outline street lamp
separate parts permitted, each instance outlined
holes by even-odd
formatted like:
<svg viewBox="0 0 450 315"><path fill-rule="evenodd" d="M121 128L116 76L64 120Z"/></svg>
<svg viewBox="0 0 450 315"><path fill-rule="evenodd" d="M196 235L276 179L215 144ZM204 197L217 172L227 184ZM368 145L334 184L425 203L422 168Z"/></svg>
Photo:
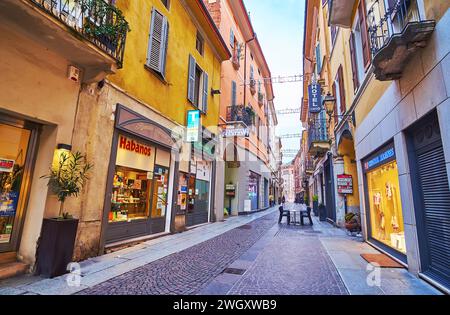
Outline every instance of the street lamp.
<svg viewBox="0 0 450 315"><path fill-rule="evenodd" d="M334 115L335 109L336 98L330 94L330 92L329 91L323 100L323 106L327 114L330 118Z"/></svg>

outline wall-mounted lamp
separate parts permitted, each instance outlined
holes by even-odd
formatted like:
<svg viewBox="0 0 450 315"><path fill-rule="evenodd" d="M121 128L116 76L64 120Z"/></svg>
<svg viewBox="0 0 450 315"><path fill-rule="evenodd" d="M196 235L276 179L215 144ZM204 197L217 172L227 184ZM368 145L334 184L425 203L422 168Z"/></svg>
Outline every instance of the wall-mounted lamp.
<svg viewBox="0 0 450 315"><path fill-rule="evenodd" d="M221 94L221 90L219 90L211 89L211 95L213 95L213 96L218 94L219 96Z"/></svg>
<svg viewBox="0 0 450 315"><path fill-rule="evenodd" d="M71 151L72 150L72 146L68 144L63 144L61 143L57 145L57 150Z"/></svg>

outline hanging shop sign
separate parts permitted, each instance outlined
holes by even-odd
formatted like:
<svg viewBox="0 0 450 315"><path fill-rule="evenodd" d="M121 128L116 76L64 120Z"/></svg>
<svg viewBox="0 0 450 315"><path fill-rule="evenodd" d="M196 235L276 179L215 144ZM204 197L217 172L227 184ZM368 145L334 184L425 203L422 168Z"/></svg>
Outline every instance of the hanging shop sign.
<svg viewBox="0 0 450 315"><path fill-rule="evenodd" d="M309 112L312 113L317 113L321 112L322 108L322 92L320 84L312 84L308 86L309 104Z"/></svg>
<svg viewBox="0 0 450 315"><path fill-rule="evenodd" d="M226 128L222 133L222 137L226 138L239 137L248 138L250 135L250 129L248 128Z"/></svg>
<svg viewBox="0 0 450 315"><path fill-rule="evenodd" d="M155 157L155 148L151 146L142 143L136 140L127 137L122 135L119 135L116 165L133 168L133 169L144 170L149 172L153 172Z"/></svg>
<svg viewBox="0 0 450 315"><path fill-rule="evenodd" d="M353 179L351 175L347 175L343 174L344 175L338 175L337 178L337 185L338 193L341 194L353 194Z"/></svg>
<svg viewBox="0 0 450 315"><path fill-rule="evenodd" d="M0 172L2 172L11 173L13 170L15 162L16 161L12 160L0 158Z"/></svg>
<svg viewBox="0 0 450 315"><path fill-rule="evenodd" d="M231 197L235 197L236 195L236 186L233 184L227 184L226 187L226 196Z"/></svg>
<svg viewBox="0 0 450 315"><path fill-rule="evenodd" d="M388 148L383 149L372 156L365 162L364 163L364 169L366 172L389 162L393 160L395 160L395 149L393 145L393 144L386 147Z"/></svg>
<svg viewBox="0 0 450 315"><path fill-rule="evenodd" d="M200 138L201 120L201 114L200 110L192 110L187 112L187 120L186 141L189 142L198 142Z"/></svg>

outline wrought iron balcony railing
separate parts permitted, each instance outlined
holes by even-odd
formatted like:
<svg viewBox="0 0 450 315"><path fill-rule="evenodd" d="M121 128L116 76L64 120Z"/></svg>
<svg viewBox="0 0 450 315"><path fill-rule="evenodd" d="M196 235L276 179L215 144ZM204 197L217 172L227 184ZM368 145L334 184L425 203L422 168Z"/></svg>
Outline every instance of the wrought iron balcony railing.
<svg viewBox="0 0 450 315"><path fill-rule="evenodd" d="M235 105L227 107L227 121L230 122L243 122L248 126L252 126L254 123L255 113L253 109L249 106L238 105Z"/></svg>
<svg viewBox="0 0 450 315"><path fill-rule="evenodd" d="M385 1L379 0L375 0L368 12L369 35L370 35L372 53L375 54L386 44L390 37L397 33L400 33L409 22L420 22L421 20L416 0L399 0L389 1L391 4L390 8L385 6Z"/></svg>
<svg viewBox="0 0 450 315"><path fill-rule="evenodd" d="M327 126L326 119L322 119L318 118L319 119L315 119L309 124L308 133L309 143L320 142L328 142L329 140Z"/></svg>
<svg viewBox="0 0 450 315"><path fill-rule="evenodd" d="M129 30L129 26L123 15L119 9L104 0L28 0L42 10L56 18L70 28L95 45L115 59L119 68L122 66L127 33Z"/></svg>
<svg viewBox="0 0 450 315"><path fill-rule="evenodd" d="M436 22L432 20L423 20L420 15L417 0L391 0L387 1L379 0L375 0L368 12L368 29L375 73L377 79L383 81L399 79L402 75L402 71L410 59L410 56L418 49L425 46L428 39L434 30Z"/></svg>
<svg viewBox="0 0 450 315"><path fill-rule="evenodd" d="M310 173L314 172L314 163L312 159L313 158L307 157L304 161L304 170L306 174L310 174Z"/></svg>

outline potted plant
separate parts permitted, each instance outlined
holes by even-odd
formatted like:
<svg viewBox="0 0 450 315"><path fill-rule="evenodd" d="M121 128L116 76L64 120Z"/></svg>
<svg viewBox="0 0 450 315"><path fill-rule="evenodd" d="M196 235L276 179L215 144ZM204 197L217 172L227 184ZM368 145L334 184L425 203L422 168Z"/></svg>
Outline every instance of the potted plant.
<svg viewBox="0 0 450 315"><path fill-rule="evenodd" d="M319 198L318 195L314 195L312 199L313 203L313 212L315 216L318 216L319 215L318 210L318 202Z"/></svg>
<svg viewBox="0 0 450 315"><path fill-rule="evenodd" d="M326 213L326 209L325 205L321 203L322 204L319 204L318 208L319 214L319 218L321 222L326 221L327 216Z"/></svg>
<svg viewBox="0 0 450 315"><path fill-rule="evenodd" d="M345 215L345 226L347 230L351 233L356 233L361 231L361 228L359 219L359 215L351 212Z"/></svg>
<svg viewBox="0 0 450 315"><path fill-rule="evenodd" d="M51 278L67 273L67 266L72 260L73 252L77 231L78 223L78 219L73 218L65 208L65 202L68 197L77 197L83 188L88 178L86 174L91 170L92 166L80 152L73 153L71 152L67 153L63 152L60 156L57 165L51 168L49 174L40 177L48 180L48 186L51 193L57 196L60 205L58 218L44 218L41 233L38 243L37 254L36 273Z"/></svg>

